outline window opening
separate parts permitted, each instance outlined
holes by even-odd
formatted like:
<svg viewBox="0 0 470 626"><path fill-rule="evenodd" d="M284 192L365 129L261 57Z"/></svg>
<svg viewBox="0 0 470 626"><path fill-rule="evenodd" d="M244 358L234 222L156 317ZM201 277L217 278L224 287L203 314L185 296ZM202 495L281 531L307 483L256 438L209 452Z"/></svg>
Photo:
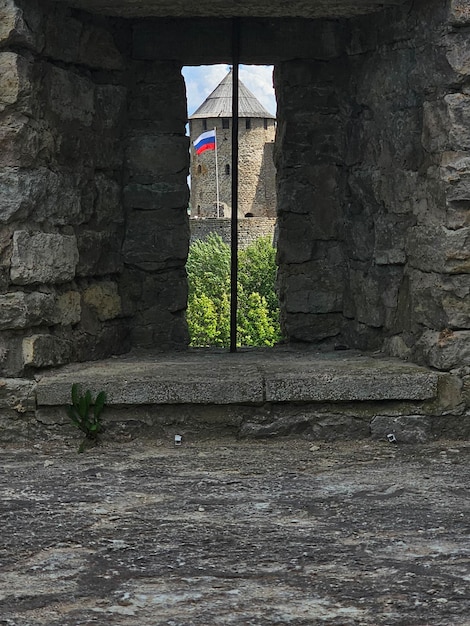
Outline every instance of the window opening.
<svg viewBox="0 0 470 626"><path fill-rule="evenodd" d="M229 105L221 116L203 118L195 117L190 139L192 182L190 177L192 205L196 208L190 218L191 232L191 241L207 244L209 253L205 258L207 263L215 263L211 271L218 276L222 272L221 279L216 283L227 290L231 273L230 242L231 238L232 180L234 169L232 157L232 142L234 130L228 111L233 112ZM258 231L266 212L253 204L254 196L266 204L268 196L263 189L259 189L260 179L252 176L253 171L251 161L247 172L242 160L237 165L239 172L237 191L239 191L239 217L242 221L239 227L237 260L240 265L239 280L242 290L236 294L238 302L238 326L235 346L273 346L281 336L255 334L244 326L245 320L266 319L261 310L252 311L249 307L245 293L260 295L250 299L259 303L264 300L269 300L269 316L275 308L275 324L269 323L268 334L278 321L278 300L274 285L276 271L275 250L273 246L276 209L273 203L271 216L272 232L257 241L258 254L266 255L271 272L268 278L254 279L252 267L246 269L247 258L245 250L253 233ZM189 284L189 296L187 316L191 345L230 347L232 339L228 332L229 304L232 296L230 288L219 299L213 294L204 293L204 298L194 298L192 292L193 286L207 281L192 280L191 273L199 265L190 259L197 246L191 244L187 268ZM200 71L197 100L187 89L189 118L204 102L204 92L207 98L229 73L231 67L223 65L213 84L205 83L208 76L212 74L215 66L192 68L183 68L183 72L195 70ZM251 66L241 66L239 80L260 99L265 91L265 85L272 85L272 68ZM215 129L217 151L221 165L219 171L220 203L217 207L215 188L215 149L207 149L195 159L194 142L203 132L210 132ZM201 302L207 302L206 297L223 302L224 330L217 328L217 337L211 336L212 305L201 308ZM236 119L244 131L248 124L250 131L257 125L252 122L258 117L244 115L242 110ZM258 85L263 88L256 90L256 83L247 81L244 67L256 77L257 72L264 78ZM260 138L260 153L264 154L271 149L268 138L263 133ZM268 111L275 111L274 91L271 105L259 100ZM222 249L212 241L215 235L220 235L224 244ZM251 178L252 196L246 201L246 188ZM208 217L216 217L218 207L220 220L212 222ZM262 290L270 284L269 298ZM264 118L260 117L258 125L264 124ZM194 74L188 77L193 86ZM237 137L243 142L244 132ZM275 204L275 187L273 183L273 195ZM203 170L205 175L196 177ZM247 139L251 140L250 134L246 133ZM195 304L200 304L196 311Z"/></svg>

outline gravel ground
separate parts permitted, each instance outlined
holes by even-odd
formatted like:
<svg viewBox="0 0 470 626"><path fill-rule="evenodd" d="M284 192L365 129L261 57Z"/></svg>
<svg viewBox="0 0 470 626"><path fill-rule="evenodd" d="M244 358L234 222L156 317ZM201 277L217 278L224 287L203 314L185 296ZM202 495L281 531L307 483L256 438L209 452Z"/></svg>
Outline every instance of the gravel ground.
<svg viewBox="0 0 470 626"><path fill-rule="evenodd" d="M222 439L186 442L175 448L170 441L134 441L109 444L77 455L76 448L57 443L39 444L32 448L1 448L0 624L10 626L72 626L97 624L122 626L311 625L470 625L470 561L469 516L470 442L441 441L426 446L396 445L372 441L321 445L290 439L251 442Z"/></svg>

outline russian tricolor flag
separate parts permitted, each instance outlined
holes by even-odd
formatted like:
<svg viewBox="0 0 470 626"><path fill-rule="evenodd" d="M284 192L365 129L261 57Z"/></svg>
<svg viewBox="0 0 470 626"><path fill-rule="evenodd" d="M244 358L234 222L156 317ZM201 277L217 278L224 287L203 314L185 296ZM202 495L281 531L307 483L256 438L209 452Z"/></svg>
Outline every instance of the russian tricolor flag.
<svg viewBox="0 0 470 626"><path fill-rule="evenodd" d="M198 155L207 150L215 150L216 146L216 132L214 128L201 134L193 143L195 151Z"/></svg>

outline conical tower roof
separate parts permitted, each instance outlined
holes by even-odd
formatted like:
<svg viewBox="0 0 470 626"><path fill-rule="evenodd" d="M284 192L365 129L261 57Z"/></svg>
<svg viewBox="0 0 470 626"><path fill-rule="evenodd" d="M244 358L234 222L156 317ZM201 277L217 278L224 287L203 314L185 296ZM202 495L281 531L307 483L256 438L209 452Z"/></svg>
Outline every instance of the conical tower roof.
<svg viewBox="0 0 470 626"><path fill-rule="evenodd" d="M233 69L227 75L200 106L188 119L215 118L232 118L232 80ZM275 116L268 112L249 89L239 80L239 117L244 118L262 118L275 119Z"/></svg>

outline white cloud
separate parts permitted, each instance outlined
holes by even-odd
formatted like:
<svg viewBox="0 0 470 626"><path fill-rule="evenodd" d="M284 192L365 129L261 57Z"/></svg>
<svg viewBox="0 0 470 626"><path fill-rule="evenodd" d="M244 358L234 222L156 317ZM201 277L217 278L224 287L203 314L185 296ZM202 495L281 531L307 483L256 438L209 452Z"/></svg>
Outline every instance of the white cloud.
<svg viewBox="0 0 470 626"><path fill-rule="evenodd" d="M188 105L188 114L191 115L203 102L217 86L225 76L229 70L229 65L218 65L191 67L184 67L182 72L185 79ZM270 113L275 114L276 110L276 104L273 86L272 75L273 70L272 66L252 66L242 65L240 68L240 78L245 85L254 94Z"/></svg>

